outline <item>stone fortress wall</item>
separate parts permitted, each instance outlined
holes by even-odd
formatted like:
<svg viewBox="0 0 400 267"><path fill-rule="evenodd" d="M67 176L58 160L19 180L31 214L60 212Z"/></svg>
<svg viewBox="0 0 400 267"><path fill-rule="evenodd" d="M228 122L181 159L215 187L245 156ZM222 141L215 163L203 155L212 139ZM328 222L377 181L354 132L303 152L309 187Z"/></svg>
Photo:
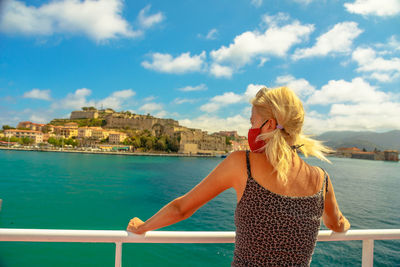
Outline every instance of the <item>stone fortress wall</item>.
<svg viewBox="0 0 400 267"><path fill-rule="evenodd" d="M224 153L230 149L226 144L226 137L216 133L210 135L206 132L198 129L193 129L182 126L179 125L178 121L171 119L166 119L158 118L148 115L131 114L130 112L115 112L108 109L94 112L93 110L85 111L75 111L71 112L71 119L81 119L94 118L97 114L97 118L103 118L106 122L105 128L128 128L138 130L148 130L155 136L168 135L166 136L178 138L180 147L179 153L196 154L209 154Z"/></svg>

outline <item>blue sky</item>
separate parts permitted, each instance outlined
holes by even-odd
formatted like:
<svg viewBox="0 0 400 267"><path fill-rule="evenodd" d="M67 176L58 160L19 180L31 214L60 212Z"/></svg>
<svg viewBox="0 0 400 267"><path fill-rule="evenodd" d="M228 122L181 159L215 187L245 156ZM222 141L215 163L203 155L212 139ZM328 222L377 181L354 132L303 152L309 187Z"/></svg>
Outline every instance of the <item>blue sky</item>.
<svg viewBox="0 0 400 267"><path fill-rule="evenodd" d="M48 1L24 1L6 0L0 2L0 124L15 125L20 121L28 120L39 123L48 123L51 119L68 117L71 111L83 106L110 107L116 110L129 110L136 113L176 119L184 126L199 128L212 132L222 130L236 130L245 135L249 126L250 107L249 100L261 86L273 87L285 85L293 89L303 101L306 111L305 132L318 134L330 130L368 130L381 132L400 128L400 0L371 0L321 1L313 0L169 1L124 1L114 0L86 1L70 0Z"/></svg>

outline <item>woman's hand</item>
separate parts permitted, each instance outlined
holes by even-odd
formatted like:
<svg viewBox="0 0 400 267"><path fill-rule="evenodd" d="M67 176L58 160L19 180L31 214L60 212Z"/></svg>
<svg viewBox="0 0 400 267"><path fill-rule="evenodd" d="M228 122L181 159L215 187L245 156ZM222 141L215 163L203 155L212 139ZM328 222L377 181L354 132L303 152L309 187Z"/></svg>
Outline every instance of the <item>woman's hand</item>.
<svg viewBox="0 0 400 267"><path fill-rule="evenodd" d="M343 230L344 232L350 229L351 225L347 218L343 216L343 223L344 227L343 225Z"/></svg>
<svg viewBox="0 0 400 267"><path fill-rule="evenodd" d="M130 220L129 225L128 223L127 231L137 234L142 234L146 232L147 231L143 229L143 225L145 224L143 221L136 217L134 217L134 218Z"/></svg>

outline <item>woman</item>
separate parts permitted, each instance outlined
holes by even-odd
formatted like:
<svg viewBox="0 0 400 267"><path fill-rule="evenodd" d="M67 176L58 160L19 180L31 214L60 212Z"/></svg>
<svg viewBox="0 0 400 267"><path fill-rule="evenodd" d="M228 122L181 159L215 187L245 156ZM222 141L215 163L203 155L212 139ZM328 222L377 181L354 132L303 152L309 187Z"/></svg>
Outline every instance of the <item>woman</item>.
<svg viewBox="0 0 400 267"><path fill-rule="evenodd" d="M304 110L300 100L289 88L281 87L272 90L265 88L260 89L252 101L251 129L247 135L251 152L239 151L232 153L223 161L201 182L186 194L172 201L144 223L138 218L133 218L129 223L127 230L137 234L167 226L188 218L203 205L228 188L234 187L237 195L237 206L235 212L236 235L234 257L231 266L285 266L289 265L306 266L310 264L317 238L321 217L328 228L337 232L347 231L350 227L348 220L342 215L335 198L333 187L326 172L319 168L308 165L297 155L298 150L306 156L311 155L329 162L322 153L331 151L318 141L310 139L302 134L302 127L304 120Z"/></svg>

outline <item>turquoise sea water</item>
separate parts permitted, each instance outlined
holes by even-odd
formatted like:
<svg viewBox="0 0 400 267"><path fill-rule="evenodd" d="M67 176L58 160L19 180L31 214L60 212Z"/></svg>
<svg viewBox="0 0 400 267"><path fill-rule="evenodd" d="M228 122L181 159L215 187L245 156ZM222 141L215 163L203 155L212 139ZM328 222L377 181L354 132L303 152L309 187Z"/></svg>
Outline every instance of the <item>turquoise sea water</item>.
<svg viewBox="0 0 400 267"><path fill-rule="evenodd" d="M214 158L126 156L62 153L50 152L0 151L0 199L4 199L0 215L0 228L62 229L103 230L125 230L129 220L135 216L146 220L171 200L186 193L206 176L222 159ZM330 173L340 207L352 225L352 229L400 229L400 163L351 159L331 158L332 165L313 159L306 159L310 163L322 166ZM0 267L25 266L114 266L115 244L75 243L4 242L0 242ZM229 266L233 256L234 244L123 244L122 266ZM190 218L177 224L161 229L164 230L195 231L234 231L233 218L236 200L235 191L231 189L224 192L201 208ZM318 242L311 266L361 266L361 241L349 241L347 242ZM374 266L400 266L400 241L375 241Z"/></svg>

